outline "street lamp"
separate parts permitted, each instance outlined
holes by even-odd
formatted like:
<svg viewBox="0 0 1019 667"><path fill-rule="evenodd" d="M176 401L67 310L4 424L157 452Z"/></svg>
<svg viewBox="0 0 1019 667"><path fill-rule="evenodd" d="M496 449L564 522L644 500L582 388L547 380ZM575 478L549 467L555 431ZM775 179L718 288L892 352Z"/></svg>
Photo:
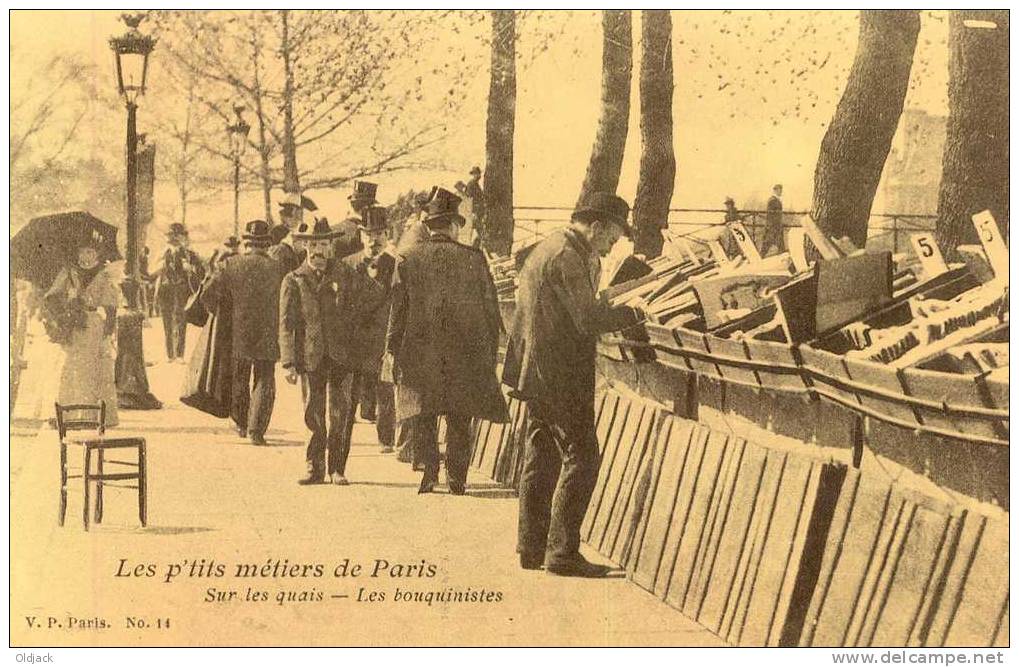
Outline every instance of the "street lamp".
<svg viewBox="0 0 1019 667"><path fill-rule="evenodd" d="M240 103L236 103L233 107L236 117L235 123L227 126L230 139L231 154L233 158L234 168L233 176L234 198L234 236L239 236L239 196L240 162L247 146L247 136L250 130L250 125L242 118L246 107Z"/></svg>
<svg viewBox="0 0 1019 667"><path fill-rule="evenodd" d="M115 57L115 69L118 91L124 100L127 111L126 158L126 257L125 275L121 288L127 301L127 311L118 318L118 350L116 364L116 379L119 407L129 409L156 409L162 406L150 393L145 369L142 341L142 328L144 317L138 307L139 282L137 200L137 152L138 138L136 126L137 100L145 92L149 57L157 40L139 32L138 27L146 15L137 13L120 16L129 29L123 35L110 38L109 43Z"/></svg>

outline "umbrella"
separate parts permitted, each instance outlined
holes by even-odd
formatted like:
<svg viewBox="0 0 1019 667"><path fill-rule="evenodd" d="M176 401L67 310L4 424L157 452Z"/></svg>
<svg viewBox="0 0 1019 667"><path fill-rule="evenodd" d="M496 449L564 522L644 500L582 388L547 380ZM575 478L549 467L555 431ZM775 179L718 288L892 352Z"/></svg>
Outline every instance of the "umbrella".
<svg viewBox="0 0 1019 667"><path fill-rule="evenodd" d="M77 260L77 248L86 243L96 243L99 250L100 261L115 261L121 258L116 242L117 228L84 211L74 211L33 218L11 240L10 250L11 270L13 277L26 280L44 289L50 286L61 269Z"/></svg>

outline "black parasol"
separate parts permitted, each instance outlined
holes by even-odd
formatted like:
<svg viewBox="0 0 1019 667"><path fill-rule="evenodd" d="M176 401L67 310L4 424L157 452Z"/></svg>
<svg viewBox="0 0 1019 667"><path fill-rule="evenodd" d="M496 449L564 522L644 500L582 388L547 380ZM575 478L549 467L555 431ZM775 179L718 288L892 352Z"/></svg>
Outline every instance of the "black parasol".
<svg viewBox="0 0 1019 667"><path fill-rule="evenodd" d="M121 258L116 242L117 228L84 211L74 211L43 216L32 219L11 239L10 252L12 277L24 279L44 289L50 286L62 268L76 261L78 248L84 245L94 245L98 248L100 261L115 261Z"/></svg>

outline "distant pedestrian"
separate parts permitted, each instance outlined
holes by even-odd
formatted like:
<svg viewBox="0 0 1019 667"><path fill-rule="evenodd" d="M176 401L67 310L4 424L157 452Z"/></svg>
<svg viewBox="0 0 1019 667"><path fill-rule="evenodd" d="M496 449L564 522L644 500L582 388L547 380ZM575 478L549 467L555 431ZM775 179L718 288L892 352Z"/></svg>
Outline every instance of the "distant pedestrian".
<svg viewBox="0 0 1019 667"><path fill-rule="evenodd" d="M184 310L189 298L197 291L205 276L204 264L200 257L188 247L188 231L182 223L172 223L167 235L168 247L162 257L155 297L158 302L164 326L165 344L167 357L169 361L179 360L183 363L186 338L186 322Z"/></svg>
<svg viewBox="0 0 1019 667"><path fill-rule="evenodd" d="M284 275L296 269L304 260L301 243L296 237L303 222L303 215L305 211L311 213L317 211L318 207L310 197L288 192L279 204L280 223L272 227L270 234L272 244L268 252L269 257L276 260L279 264Z"/></svg>
<svg viewBox="0 0 1019 667"><path fill-rule="evenodd" d="M781 184L775 184L773 188L773 192L767 203L766 221L762 246L764 251L763 255L768 256L781 253L786 251L783 224L783 205L782 200L783 188Z"/></svg>
<svg viewBox="0 0 1019 667"><path fill-rule="evenodd" d="M470 177L464 188L464 195L466 206L464 211L465 223L464 228L461 232L461 241L479 248L487 238L486 231L486 207L485 194L480 182L482 171L479 166L474 166L470 171Z"/></svg>
<svg viewBox="0 0 1019 667"><path fill-rule="evenodd" d="M438 481L439 457L435 434L436 417L444 415L447 427L446 473L451 494L464 494L470 453L469 432L472 419L479 418L505 423L509 415L495 373L501 321L496 293L484 253L454 240L464 220L457 211L461 199L449 191L435 188L423 222L431 232L429 240L410 247L397 269L386 348L391 374L397 389L397 419L414 419L413 446L425 469L418 493L431 493Z"/></svg>
<svg viewBox="0 0 1019 667"><path fill-rule="evenodd" d="M350 212L346 218L339 222L334 231L334 255L338 260L362 249L360 234L360 227L364 211L367 207L376 205L378 185L367 181L354 181L353 190L348 197Z"/></svg>
<svg viewBox="0 0 1019 667"><path fill-rule="evenodd" d="M547 236L529 255L520 273L516 309L511 323L502 379L516 396L526 401L527 430L520 490L518 553L523 569L539 569L543 562L547 571L556 575L594 577L606 575L608 569L588 562L579 552L580 530L599 473L600 455L594 420L596 340L601 333L621 330L642 320L643 312L628 306L612 306L597 296L597 270L600 257L606 257L619 237L628 231L629 206L623 199L609 193L594 193L574 212L570 225Z"/></svg>
<svg viewBox="0 0 1019 667"><path fill-rule="evenodd" d="M261 220L248 222L244 236L245 254L232 258L204 285L202 302L210 312L216 312L220 305L227 301L231 304L231 343L232 367L231 414L239 436L248 438L252 444L263 445L273 409L275 398L275 364L279 358L278 323L279 294L282 277L280 264L268 256L267 250L271 242L268 223Z"/></svg>
<svg viewBox="0 0 1019 667"><path fill-rule="evenodd" d="M215 250L209 260L209 268L210 272L214 272L231 257L237 256L240 245L239 239L235 236L231 235L224 241L223 245Z"/></svg>

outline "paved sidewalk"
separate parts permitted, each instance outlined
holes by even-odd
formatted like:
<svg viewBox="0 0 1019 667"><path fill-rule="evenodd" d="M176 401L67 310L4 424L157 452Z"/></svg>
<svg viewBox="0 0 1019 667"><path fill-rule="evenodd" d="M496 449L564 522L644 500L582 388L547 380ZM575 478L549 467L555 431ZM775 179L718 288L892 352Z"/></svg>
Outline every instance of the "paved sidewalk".
<svg viewBox="0 0 1019 667"><path fill-rule="evenodd" d="M252 446L233 435L228 423L183 406L176 400L186 366L161 362L148 369L153 392L167 404L161 411L123 412L117 434L141 434L148 440L150 469L149 528L138 528L133 490L107 490L105 522L88 533L82 531L80 486L72 484L66 526L57 528L58 458L55 432L18 421L11 438L11 638L14 645L499 645L722 645L711 633L621 578L596 581L565 579L519 569L514 552L517 503L512 494L481 478L472 477L468 496L416 495L419 474L377 449L371 424L358 424L348 468L350 487L300 487L295 482L303 472L304 440L299 390L278 379L276 408L265 448ZM235 578L237 563L267 566L264 577ZM438 602L440 595L482 596L497 593L500 601ZM335 567L347 560L364 568L359 577L334 577ZM158 359L160 327L146 329L147 354ZM35 345L35 370L53 363L48 345ZM33 389L23 387L23 400L46 403L38 377ZM303 579L272 565L312 565ZM432 602L394 599L398 593L431 594ZM183 574L165 584L167 566L181 563ZM389 564L377 577L369 576L377 558ZM226 566L224 577L204 576L218 565ZM266 593L267 601L244 600L254 593ZM145 576L148 564L155 565L155 576ZM314 576L314 565L322 565L322 577ZM133 572L137 565L142 576L116 576ZM365 601L373 592L386 600ZM433 567L436 576L417 576ZM391 576L400 567L406 576ZM37 617L33 628L25 617Z"/></svg>

